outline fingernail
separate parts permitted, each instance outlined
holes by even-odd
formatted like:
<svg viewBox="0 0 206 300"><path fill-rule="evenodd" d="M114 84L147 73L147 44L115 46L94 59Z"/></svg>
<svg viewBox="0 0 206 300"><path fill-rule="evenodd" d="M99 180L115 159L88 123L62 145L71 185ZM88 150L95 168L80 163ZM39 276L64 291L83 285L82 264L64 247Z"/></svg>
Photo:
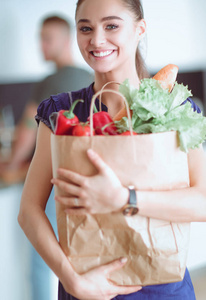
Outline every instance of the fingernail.
<svg viewBox="0 0 206 300"><path fill-rule="evenodd" d="M91 148L87 150L89 152L87 153L93 154L94 152Z"/></svg>
<svg viewBox="0 0 206 300"><path fill-rule="evenodd" d="M94 156L94 151L92 149L88 149L87 152L90 156Z"/></svg>
<svg viewBox="0 0 206 300"><path fill-rule="evenodd" d="M123 264L127 262L127 258L126 257L122 257L121 259L120 257L120 262Z"/></svg>

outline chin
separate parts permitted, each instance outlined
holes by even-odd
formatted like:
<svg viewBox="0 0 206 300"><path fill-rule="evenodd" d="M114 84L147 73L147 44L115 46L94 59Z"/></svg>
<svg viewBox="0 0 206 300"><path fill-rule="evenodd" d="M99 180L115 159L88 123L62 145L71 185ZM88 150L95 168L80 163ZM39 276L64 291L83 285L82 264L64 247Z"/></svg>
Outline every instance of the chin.
<svg viewBox="0 0 206 300"><path fill-rule="evenodd" d="M111 63L109 66L108 64L104 66L102 65L100 65L98 66L94 64L90 64L90 66L95 72L102 73L107 73L113 71L114 69L115 68L111 67Z"/></svg>
<svg viewBox="0 0 206 300"><path fill-rule="evenodd" d="M112 71L114 68L115 67L110 64L112 64L110 60L110 63L109 61L105 62L101 61L100 60L95 62L90 60L89 58L83 57L85 61L90 67L91 68L95 71L94 72L102 73L106 73Z"/></svg>
<svg viewBox="0 0 206 300"><path fill-rule="evenodd" d="M52 61L53 59L54 58L50 55L44 55L44 60L47 61Z"/></svg>

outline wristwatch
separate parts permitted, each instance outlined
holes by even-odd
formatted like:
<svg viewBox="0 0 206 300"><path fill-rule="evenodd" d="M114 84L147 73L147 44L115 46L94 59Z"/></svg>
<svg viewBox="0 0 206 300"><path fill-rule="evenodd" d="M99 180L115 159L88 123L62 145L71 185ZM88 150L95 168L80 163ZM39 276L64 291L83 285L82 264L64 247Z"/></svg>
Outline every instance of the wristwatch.
<svg viewBox="0 0 206 300"><path fill-rule="evenodd" d="M128 188L129 192L129 197L128 202L124 208L123 210L123 214L126 216L132 216L138 213L139 210L137 206L137 201L136 192L133 186L129 186Z"/></svg>

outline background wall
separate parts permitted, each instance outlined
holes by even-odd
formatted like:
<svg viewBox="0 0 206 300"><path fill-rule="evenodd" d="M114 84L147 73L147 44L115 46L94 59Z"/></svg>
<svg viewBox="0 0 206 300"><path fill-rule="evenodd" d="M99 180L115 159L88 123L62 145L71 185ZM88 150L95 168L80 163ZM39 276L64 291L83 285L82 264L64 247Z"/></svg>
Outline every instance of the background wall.
<svg viewBox="0 0 206 300"><path fill-rule="evenodd" d="M161 0L143 0L143 6L145 10L145 17L148 27L148 45L147 62L150 67L157 69L161 66L171 62L176 64L180 67L180 71L197 70L206 68L206 53L205 49L206 45L206 36L205 32L206 24L206 2L203 0L180 0L182 1L176 0L169 1Z"/></svg>
<svg viewBox="0 0 206 300"><path fill-rule="evenodd" d="M205 16L206 6L205 0L174 0L170 1L160 0L142 0L148 28L146 42L143 46L144 57L150 70L155 71L161 67L169 63L174 63L178 65L181 71L206 69L206 35L204 31L206 27L206 20ZM0 53L0 82L11 82L28 81L32 79L38 79L51 72L53 68L53 64L44 62L39 47L39 23L42 17L49 13L60 13L69 17L74 21L74 13L76 4L76 0L38 0L34 1L20 0L1 0L0 21L0 38L1 42ZM74 48L75 58L78 64L87 67L82 60L75 41L74 42Z"/></svg>

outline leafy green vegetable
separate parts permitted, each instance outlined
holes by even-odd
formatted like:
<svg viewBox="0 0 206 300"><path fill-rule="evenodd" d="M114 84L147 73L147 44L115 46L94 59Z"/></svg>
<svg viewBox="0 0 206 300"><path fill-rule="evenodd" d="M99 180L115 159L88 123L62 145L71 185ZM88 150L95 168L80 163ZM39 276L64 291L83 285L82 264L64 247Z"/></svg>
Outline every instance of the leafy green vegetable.
<svg viewBox="0 0 206 300"><path fill-rule="evenodd" d="M132 117L132 122L133 130L138 133L150 133L170 131L173 130L178 132L180 147L181 150L187 152L189 148L193 149L199 147L201 143L203 143L206 138L206 118L200 113L195 112L188 101L185 105L180 105L189 97L193 95L188 89L188 87L176 82L171 93L167 90L162 88L160 84L157 80L151 78L149 79L142 79L139 89L137 89L130 85L128 80L125 80L123 84L120 85L119 90L125 97L127 100L130 108L133 112ZM119 133L129 129L127 117L123 117L120 121L114 121L119 131Z"/></svg>

